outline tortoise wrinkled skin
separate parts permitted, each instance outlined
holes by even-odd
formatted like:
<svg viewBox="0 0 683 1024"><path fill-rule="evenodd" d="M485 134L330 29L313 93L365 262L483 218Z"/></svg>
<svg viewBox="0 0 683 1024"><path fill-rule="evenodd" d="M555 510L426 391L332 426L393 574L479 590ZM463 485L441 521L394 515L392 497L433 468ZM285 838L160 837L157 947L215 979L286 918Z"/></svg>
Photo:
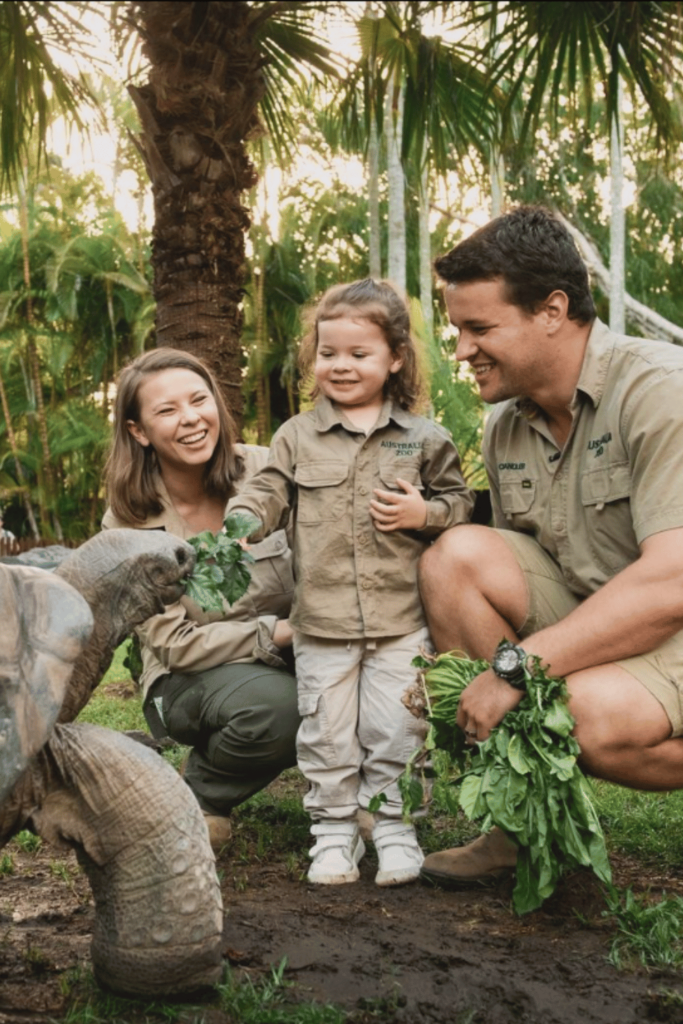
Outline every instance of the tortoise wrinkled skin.
<svg viewBox="0 0 683 1024"><path fill-rule="evenodd" d="M218 982L221 975L222 902L205 820L193 794L174 770L155 753L127 737L98 726L69 723L83 707L108 666L116 646L137 625L179 597L194 562L192 547L161 531L112 530L99 535L71 554L55 572L0 563L0 607L4 622L0 635L0 847L22 828L30 828L51 843L73 847L88 876L95 900L96 918L91 956L97 981L120 994L150 996L185 992Z"/></svg>

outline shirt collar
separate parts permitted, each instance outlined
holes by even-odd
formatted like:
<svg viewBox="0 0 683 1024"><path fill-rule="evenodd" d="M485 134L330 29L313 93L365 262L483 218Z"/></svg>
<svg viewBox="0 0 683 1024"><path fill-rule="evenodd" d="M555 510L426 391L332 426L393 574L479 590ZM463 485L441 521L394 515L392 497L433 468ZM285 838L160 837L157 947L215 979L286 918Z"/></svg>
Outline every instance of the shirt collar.
<svg viewBox="0 0 683 1024"><path fill-rule="evenodd" d="M576 390L586 394L597 408L603 395L607 376L617 338L603 322L596 318L593 322L589 335L581 370Z"/></svg>
<svg viewBox="0 0 683 1024"><path fill-rule="evenodd" d="M337 426L348 429L347 425L348 421L343 418L341 413L327 396L321 395L317 400L313 412L315 429L322 433L327 432ZM391 419L399 427L406 427L410 425L411 414L402 408L390 398L386 398L377 421L373 429L378 429L387 425Z"/></svg>
<svg viewBox="0 0 683 1024"><path fill-rule="evenodd" d="M597 409L603 394L605 383L617 336L601 321L596 316L589 333L581 369L574 395L573 404L577 402L577 394L580 390L589 397ZM515 400L517 412L528 419L534 419L540 411L536 403L526 397Z"/></svg>

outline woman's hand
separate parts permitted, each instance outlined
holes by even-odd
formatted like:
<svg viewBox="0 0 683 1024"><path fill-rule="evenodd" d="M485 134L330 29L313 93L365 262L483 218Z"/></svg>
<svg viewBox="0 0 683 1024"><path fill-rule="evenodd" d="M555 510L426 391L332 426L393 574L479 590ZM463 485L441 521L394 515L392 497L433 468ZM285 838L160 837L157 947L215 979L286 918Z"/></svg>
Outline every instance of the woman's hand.
<svg viewBox="0 0 683 1024"><path fill-rule="evenodd" d="M405 493L401 494L396 492L375 489L374 493L379 500L371 500L370 505L370 513L377 528L381 531L386 532L401 529L421 529L426 525L427 517L427 506L419 490L414 486L401 478L397 478L396 482Z"/></svg>
<svg viewBox="0 0 683 1024"><path fill-rule="evenodd" d="M289 647L292 645L294 632L290 624L288 619L281 619L276 623L272 638L275 645L280 648Z"/></svg>

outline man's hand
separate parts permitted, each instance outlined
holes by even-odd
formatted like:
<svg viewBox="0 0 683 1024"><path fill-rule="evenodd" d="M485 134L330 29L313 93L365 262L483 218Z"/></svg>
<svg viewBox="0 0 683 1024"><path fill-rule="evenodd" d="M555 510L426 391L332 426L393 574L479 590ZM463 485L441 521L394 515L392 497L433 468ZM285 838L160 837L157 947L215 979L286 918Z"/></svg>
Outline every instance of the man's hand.
<svg viewBox="0 0 683 1024"><path fill-rule="evenodd" d="M475 678L465 689L460 700L457 715L457 725L465 732L468 742L482 741L488 738L491 729L500 723L506 713L516 707L523 697L523 691L516 689L495 674L492 670L488 669Z"/></svg>
<svg viewBox="0 0 683 1024"><path fill-rule="evenodd" d="M272 637L274 643L278 648L291 647L294 633L288 619L281 619L276 622Z"/></svg>
<svg viewBox="0 0 683 1024"><path fill-rule="evenodd" d="M378 530L385 532L402 529L420 529L425 526L427 519L427 506L419 490L407 481L397 477L396 481L405 493L399 493L375 489L374 494L378 497L370 502L370 513Z"/></svg>

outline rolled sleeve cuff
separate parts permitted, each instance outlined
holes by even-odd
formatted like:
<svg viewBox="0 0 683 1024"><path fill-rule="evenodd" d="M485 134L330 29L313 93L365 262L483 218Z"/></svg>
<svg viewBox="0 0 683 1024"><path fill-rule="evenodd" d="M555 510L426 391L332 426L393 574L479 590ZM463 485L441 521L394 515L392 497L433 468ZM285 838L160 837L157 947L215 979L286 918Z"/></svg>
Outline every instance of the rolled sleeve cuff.
<svg viewBox="0 0 683 1024"><path fill-rule="evenodd" d="M285 663L280 654L280 650L274 643L272 637L278 620L276 616L266 616L258 619L257 626L257 638L254 650L255 658L273 667L281 668L285 667Z"/></svg>

